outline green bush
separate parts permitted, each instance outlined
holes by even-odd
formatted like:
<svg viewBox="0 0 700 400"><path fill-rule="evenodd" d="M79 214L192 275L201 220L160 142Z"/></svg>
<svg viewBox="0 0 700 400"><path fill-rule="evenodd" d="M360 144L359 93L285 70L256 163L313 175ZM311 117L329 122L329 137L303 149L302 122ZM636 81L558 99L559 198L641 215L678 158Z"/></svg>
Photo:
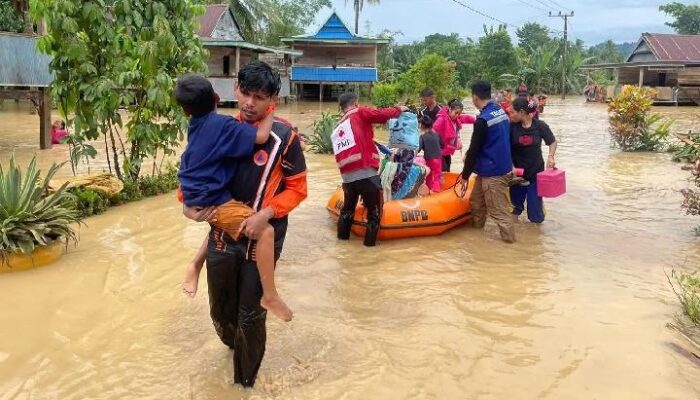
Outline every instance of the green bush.
<svg viewBox="0 0 700 400"><path fill-rule="evenodd" d="M666 276L674 292L678 298L683 308L684 313L690 320L694 324L700 326L700 279L699 270L692 273L680 273L673 270L670 277ZM674 278L673 282L671 278Z"/></svg>
<svg viewBox="0 0 700 400"><path fill-rule="evenodd" d="M670 128L673 122L672 120L664 120L660 114L649 114L656 92L650 89L633 87L635 86L624 86L620 94L612 99L609 105L610 134L614 143L624 151L657 151L662 149L670 133Z"/></svg>
<svg viewBox="0 0 700 400"><path fill-rule="evenodd" d="M140 200L146 197L151 197L171 192L177 189L179 185L178 175L178 166L174 164L168 164L162 173L151 176L144 176L140 177L135 181L127 178L124 182L124 188L121 192L111 199L112 205L121 204Z"/></svg>
<svg viewBox="0 0 700 400"><path fill-rule="evenodd" d="M60 165L53 164L43 179L36 165L36 158L32 159L24 175L12 156L7 171L0 164L0 260L4 260L12 253L31 254L37 246L44 246L61 239L77 242L76 233L72 225L81 221L77 212L64 206L68 194L63 186L53 193L49 193L49 182L60 168Z"/></svg>
<svg viewBox="0 0 700 400"><path fill-rule="evenodd" d="M410 100L418 99L421 91L428 86L434 90L437 99L442 103L454 98L462 98L465 93L458 85L456 68L456 64L437 54L427 54L420 59L404 73L399 76L397 83L402 95L406 96Z"/></svg>
<svg viewBox="0 0 700 400"><path fill-rule="evenodd" d="M65 207L76 210L80 215L83 218L104 213L110 205L110 200L104 193L88 188L73 188L68 191L69 195L64 204Z"/></svg>
<svg viewBox="0 0 700 400"><path fill-rule="evenodd" d="M679 143L670 145L668 150L672 155L673 161L678 162L682 162L693 163L700 159L700 134L694 134L691 130L687 135L687 139Z"/></svg>
<svg viewBox="0 0 700 400"><path fill-rule="evenodd" d="M102 192L88 188L76 188L70 189L68 194L63 200L64 207L71 209L76 210L81 217L87 217L104 213L110 207L136 201L146 198L168 193L177 189L179 185L179 181L177 176L178 170L178 165L168 164L162 173L151 176L140 176L136 182L131 179L125 179L123 190L112 197Z"/></svg>
<svg viewBox="0 0 700 400"><path fill-rule="evenodd" d="M338 114L328 113L323 112L320 118L313 123L313 133L308 143L309 149L313 152L319 154L333 154L333 147L331 139L332 134L339 121L342 116Z"/></svg>
<svg viewBox="0 0 700 400"><path fill-rule="evenodd" d="M384 108L394 106L398 103L399 97L399 91L397 85L389 83L380 83L375 85L372 91L371 97L373 105L377 107Z"/></svg>

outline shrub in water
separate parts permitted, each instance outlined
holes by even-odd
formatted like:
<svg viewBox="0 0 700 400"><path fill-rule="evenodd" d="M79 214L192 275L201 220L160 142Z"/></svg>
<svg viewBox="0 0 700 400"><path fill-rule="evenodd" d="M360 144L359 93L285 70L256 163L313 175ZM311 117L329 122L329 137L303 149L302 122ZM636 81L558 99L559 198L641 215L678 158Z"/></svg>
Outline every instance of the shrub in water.
<svg viewBox="0 0 700 400"><path fill-rule="evenodd" d="M662 148L670 132L670 127L673 121L669 120L662 121L662 117L658 114L649 114L653 103L653 99L656 93L654 90L632 86L624 86L620 94L612 99L609 105L610 134L615 145L624 151L656 151Z"/></svg>
<svg viewBox="0 0 700 400"><path fill-rule="evenodd" d="M384 108L394 106L398 103L399 93L397 85L389 83L380 83L375 85L372 91L371 97L373 105L380 108Z"/></svg>
<svg viewBox="0 0 700 400"><path fill-rule="evenodd" d="M311 151L318 154L333 154L333 147L331 139L332 134L339 121L342 116L338 114L326 113L322 113L320 118L313 123L313 133L309 140L308 144Z"/></svg>
<svg viewBox="0 0 700 400"><path fill-rule="evenodd" d="M684 313L690 320L694 324L700 326L700 276L697 271L690 273L680 273L674 270L671 274L671 277L667 277L672 288L679 300L683 308ZM670 279L673 277L675 282Z"/></svg>
<svg viewBox="0 0 700 400"><path fill-rule="evenodd" d="M43 179L36 165L36 158L32 159L24 175L12 156L7 171L0 164L0 260L4 260L12 253L31 254L37 246L44 246L61 239L76 242L77 236L72 224L81 222L77 212L64 206L68 194L65 189L65 184L53 193L49 193L49 182L61 166L54 164Z"/></svg>

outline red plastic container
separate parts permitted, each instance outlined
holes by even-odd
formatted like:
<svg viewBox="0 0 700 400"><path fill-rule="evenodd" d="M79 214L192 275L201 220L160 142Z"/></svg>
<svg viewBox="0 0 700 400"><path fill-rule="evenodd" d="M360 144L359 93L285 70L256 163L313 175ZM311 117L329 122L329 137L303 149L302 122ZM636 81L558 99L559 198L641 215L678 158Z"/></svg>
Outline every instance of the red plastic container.
<svg viewBox="0 0 700 400"><path fill-rule="evenodd" d="M560 169L549 169L537 174L537 189L539 197L550 198L556 198L566 193L566 184L565 171Z"/></svg>

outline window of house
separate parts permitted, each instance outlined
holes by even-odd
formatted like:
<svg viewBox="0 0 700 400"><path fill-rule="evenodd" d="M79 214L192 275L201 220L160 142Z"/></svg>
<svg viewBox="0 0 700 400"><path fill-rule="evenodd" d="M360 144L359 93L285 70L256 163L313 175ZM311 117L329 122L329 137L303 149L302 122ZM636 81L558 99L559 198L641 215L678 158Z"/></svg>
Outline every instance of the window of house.
<svg viewBox="0 0 700 400"><path fill-rule="evenodd" d="M230 56L224 56L223 61L223 74L226 75L230 75Z"/></svg>

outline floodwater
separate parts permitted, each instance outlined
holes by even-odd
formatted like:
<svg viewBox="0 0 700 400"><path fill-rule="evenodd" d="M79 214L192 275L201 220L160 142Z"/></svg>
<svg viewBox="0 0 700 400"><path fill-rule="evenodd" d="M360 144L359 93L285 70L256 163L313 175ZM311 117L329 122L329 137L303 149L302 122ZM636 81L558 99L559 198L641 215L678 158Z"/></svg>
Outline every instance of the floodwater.
<svg viewBox="0 0 700 400"><path fill-rule="evenodd" d="M543 226L519 223L517 245L502 244L493 225L484 232L461 227L440 237L389 242L367 251L358 239L339 244L324 206L338 182L338 174L330 157L308 154L310 198L291 216L290 230L277 276L281 292L295 312L295 320L288 325L269 318L268 350L256 389L245 390L232 386L231 352L217 338L209 320L205 283L194 301L183 296L178 286L185 267L208 228L185 220L173 195L168 195L123 206L88 220L79 244L56 264L34 271L0 275L0 399L624 399L700 399L700 370L695 362L673 349L679 338L664 326L680 310L663 273L675 267L694 268L700 259L700 247L693 229L700 221L682 214L680 189L688 187L687 175L667 154L623 154L609 147L605 105L585 105L578 99L549 105L544 116L561 142L557 163L567 171L569 194L548 202L548 220ZM7 103L0 113L0 160L5 164L13 150L23 163L36 151L38 121L24 106ZM319 112L318 104L302 103L283 108L281 113L305 129ZM665 108L660 111L679 120L676 131L699 130L698 108ZM60 145L52 150L38 152L42 166L65 159L66 151Z"/></svg>

